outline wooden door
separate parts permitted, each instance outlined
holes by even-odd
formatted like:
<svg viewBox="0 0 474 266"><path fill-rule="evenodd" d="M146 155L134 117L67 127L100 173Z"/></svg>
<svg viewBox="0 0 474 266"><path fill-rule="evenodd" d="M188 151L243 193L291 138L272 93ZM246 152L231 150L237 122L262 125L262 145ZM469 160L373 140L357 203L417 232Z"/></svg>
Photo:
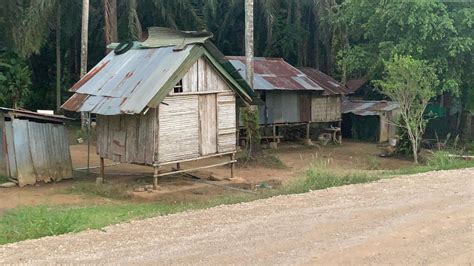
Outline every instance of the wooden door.
<svg viewBox="0 0 474 266"><path fill-rule="evenodd" d="M206 155L213 154L217 153L217 110L216 106L217 102L216 98L216 94L208 94L204 95L199 95L199 109L200 131L200 147L201 155Z"/></svg>
<svg viewBox="0 0 474 266"><path fill-rule="evenodd" d="M299 95L300 117L300 122L307 122L311 121L311 94L307 93L303 93Z"/></svg>

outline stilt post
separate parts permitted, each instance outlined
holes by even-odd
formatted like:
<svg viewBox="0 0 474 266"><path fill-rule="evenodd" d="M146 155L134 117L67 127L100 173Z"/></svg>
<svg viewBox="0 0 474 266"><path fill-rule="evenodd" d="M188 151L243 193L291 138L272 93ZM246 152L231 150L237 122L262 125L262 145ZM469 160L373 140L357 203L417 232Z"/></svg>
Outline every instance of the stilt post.
<svg viewBox="0 0 474 266"><path fill-rule="evenodd" d="M308 122L306 125L306 139L310 139L310 132L311 122Z"/></svg>
<svg viewBox="0 0 474 266"><path fill-rule="evenodd" d="M235 167L235 155L233 152L230 157L231 157L231 162L232 160L231 167L231 179L235 178L234 177Z"/></svg>
<svg viewBox="0 0 474 266"><path fill-rule="evenodd" d="M179 170L181 170L181 164L179 163L176 164L176 169Z"/></svg>
<svg viewBox="0 0 474 266"><path fill-rule="evenodd" d="M154 166L154 170L153 183L153 188L154 190L158 190L158 180L159 170L159 166Z"/></svg>
<svg viewBox="0 0 474 266"><path fill-rule="evenodd" d="M103 184L105 177L105 167L104 158L102 157L100 157L100 174L96 179L96 184Z"/></svg>
<svg viewBox="0 0 474 266"><path fill-rule="evenodd" d="M273 125L272 135L273 139L273 142L277 143L275 142L277 142L276 135L277 134L276 131L276 125Z"/></svg>

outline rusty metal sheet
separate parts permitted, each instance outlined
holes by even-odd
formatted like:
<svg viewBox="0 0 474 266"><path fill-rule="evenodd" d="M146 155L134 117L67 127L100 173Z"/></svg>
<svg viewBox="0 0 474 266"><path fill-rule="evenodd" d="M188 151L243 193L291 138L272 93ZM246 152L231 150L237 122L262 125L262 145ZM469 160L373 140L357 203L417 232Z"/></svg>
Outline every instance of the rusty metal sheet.
<svg viewBox="0 0 474 266"><path fill-rule="evenodd" d="M331 77L320 71L316 69L307 67L301 67L300 70L307 75L310 79L316 83L324 89L324 95L345 95L351 93L347 87Z"/></svg>
<svg viewBox="0 0 474 266"><path fill-rule="evenodd" d="M272 58L256 57L254 63L254 69L255 73L254 78L254 90L294 90L323 91L323 88L310 79L303 72L292 66L281 58ZM239 72L243 78L246 76L245 67L245 57L239 56L229 56L226 57Z"/></svg>
<svg viewBox="0 0 474 266"><path fill-rule="evenodd" d="M193 45L190 46L182 50L177 51L172 47L165 47L157 49L141 49L131 50L121 55L117 55L110 53L95 67L85 76L70 89L76 93L61 107L66 110L75 111L90 112L105 115L113 115L123 113L140 113L168 80L178 69L189 55Z"/></svg>
<svg viewBox="0 0 474 266"><path fill-rule="evenodd" d="M351 113L362 116L377 115L382 112L389 112L399 108L399 103L395 102L387 101L374 101L352 100L347 100L342 102L342 113Z"/></svg>
<svg viewBox="0 0 474 266"><path fill-rule="evenodd" d="M39 120L54 122L62 123L73 119L60 115L55 115L40 113L35 112L23 109L14 109L2 107L0 107L0 112L5 113L7 113L14 116L14 117L29 118Z"/></svg>

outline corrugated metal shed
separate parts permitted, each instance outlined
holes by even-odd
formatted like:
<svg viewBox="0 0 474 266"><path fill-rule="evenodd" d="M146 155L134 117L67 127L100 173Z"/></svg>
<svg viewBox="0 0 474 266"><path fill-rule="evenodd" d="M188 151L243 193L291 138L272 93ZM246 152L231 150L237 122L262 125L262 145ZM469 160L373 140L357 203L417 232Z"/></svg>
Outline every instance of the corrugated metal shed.
<svg viewBox="0 0 474 266"><path fill-rule="evenodd" d="M342 84L328 75L314 68L305 67L301 67L300 70L305 74L312 80L324 89L324 95L344 95L349 94L351 93L346 86Z"/></svg>
<svg viewBox="0 0 474 266"><path fill-rule="evenodd" d="M309 91L319 91L323 92L324 90L321 86L312 81L309 77L299 70L280 58L273 58L255 57L254 66L254 90L286 90ZM246 77L245 57L239 56L228 56L226 57L239 72L242 77Z"/></svg>
<svg viewBox="0 0 474 266"><path fill-rule="evenodd" d="M342 113L351 113L362 116L366 116L377 115L382 112L392 111L399 108L399 103L395 102L387 101L374 101L352 100L347 100L342 102Z"/></svg>
<svg viewBox="0 0 474 266"><path fill-rule="evenodd" d="M70 90L76 93L61 107L67 111L88 112L104 115L133 114L139 114L148 107L155 108L173 87L185 74L195 61L204 56L210 60L245 101L250 101L251 95L251 90L242 78L238 79L233 78L235 69L229 69L225 64L225 60L215 53L212 44L206 41L213 35L205 32L201 33L184 32L163 28L150 28L149 39L143 43L138 43L130 50L123 54L117 55L112 51L92 69L79 81Z"/></svg>
<svg viewBox="0 0 474 266"><path fill-rule="evenodd" d="M4 175L16 180L20 186L31 185L39 181L48 182L52 180L60 180L72 177L72 164L66 130L63 123L68 119L62 116L41 114L25 110L16 110L5 108L0 108L0 175Z"/></svg>

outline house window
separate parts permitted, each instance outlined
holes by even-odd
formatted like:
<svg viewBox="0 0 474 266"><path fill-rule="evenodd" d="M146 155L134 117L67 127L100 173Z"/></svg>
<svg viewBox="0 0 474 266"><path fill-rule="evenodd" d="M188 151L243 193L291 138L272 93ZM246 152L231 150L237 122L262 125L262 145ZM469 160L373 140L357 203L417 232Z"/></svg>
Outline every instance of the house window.
<svg viewBox="0 0 474 266"><path fill-rule="evenodd" d="M174 87L174 93L183 93L183 83L181 79Z"/></svg>

